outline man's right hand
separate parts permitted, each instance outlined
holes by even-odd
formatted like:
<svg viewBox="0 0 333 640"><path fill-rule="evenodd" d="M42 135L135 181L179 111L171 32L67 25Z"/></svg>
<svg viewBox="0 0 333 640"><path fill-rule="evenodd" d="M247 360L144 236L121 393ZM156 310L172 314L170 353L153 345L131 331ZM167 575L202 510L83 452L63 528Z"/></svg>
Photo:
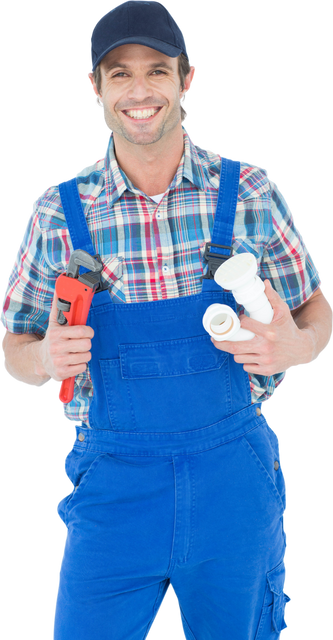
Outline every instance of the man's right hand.
<svg viewBox="0 0 333 640"><path fill-rule="evenodd" d="M61 381L84 372L87 368L87 364L91 359L91 341L94 335L94 331L91 327L83 325L77 325L73 326L65 325L60 325L57 321L57 296L55 292L49 319L49 325L44 338L39 344L39 352L36 367L36 373L43 376L46 374L55 380Z"/></svg>

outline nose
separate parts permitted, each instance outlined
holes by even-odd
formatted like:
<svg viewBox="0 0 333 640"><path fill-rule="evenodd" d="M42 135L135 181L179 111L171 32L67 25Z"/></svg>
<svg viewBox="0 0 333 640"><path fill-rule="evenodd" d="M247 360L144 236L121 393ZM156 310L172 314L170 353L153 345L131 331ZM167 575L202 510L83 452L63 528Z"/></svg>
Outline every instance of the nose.
<svg viewBox="0 0 333 640"><path fill-rule="evenodd" d="M128 98L139 103L143 101L144 99L153 95L153 91L149 84L149 80L144 76L135 76L132 81L131 86L128 92Z"/></svg>

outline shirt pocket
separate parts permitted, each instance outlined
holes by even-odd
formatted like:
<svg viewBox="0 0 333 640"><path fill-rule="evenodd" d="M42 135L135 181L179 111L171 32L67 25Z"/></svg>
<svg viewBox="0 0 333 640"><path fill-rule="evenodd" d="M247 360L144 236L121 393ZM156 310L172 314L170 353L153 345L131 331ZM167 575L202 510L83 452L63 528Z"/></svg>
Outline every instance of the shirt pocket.
<svg viewBox="0 0 333 640"><path fill-rule="evenodd" d="M112 299L116 302L125 302L124 288L123 275L123 269L124 257L120 256L106 257L103 256L103 265L102 276L104 281L109 287L110 294Z"/></svg>

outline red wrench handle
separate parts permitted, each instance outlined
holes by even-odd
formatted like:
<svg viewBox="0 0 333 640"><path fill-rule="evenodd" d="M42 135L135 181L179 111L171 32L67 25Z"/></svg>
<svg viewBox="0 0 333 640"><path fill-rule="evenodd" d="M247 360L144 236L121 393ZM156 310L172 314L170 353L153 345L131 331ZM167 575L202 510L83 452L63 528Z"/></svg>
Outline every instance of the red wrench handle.
<svg viewBox="0 0 333 640"><path fill-rule="evenodd" d="M59 395L60 400L64 403L68 403L69 402L73 399L74 393L74 388L75 378L73 375L73 377L66 379L62 381L61 387Z"/></svg>
<svg viewBox="0 0 333 640"><path fill-rule="evenodd" d="M66 274L61 274L56 281L56 292L59 299L70 303L70 307L69 311L62 311L70 326L77 325L86 325L88 315L91 303L94 293L93 289L75 278L68 277ZM75 377L73 377L63 380L59 396L60 400L64 403L70 402L73 398Z"/></svg>

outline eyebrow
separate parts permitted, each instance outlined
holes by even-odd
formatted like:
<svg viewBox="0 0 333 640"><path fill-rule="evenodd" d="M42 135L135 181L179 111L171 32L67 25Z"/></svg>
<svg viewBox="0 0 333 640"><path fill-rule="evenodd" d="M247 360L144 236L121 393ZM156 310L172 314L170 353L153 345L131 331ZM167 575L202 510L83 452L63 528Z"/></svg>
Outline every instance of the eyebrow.
<svg viewBox="0 0 333 640"><path fill-rule="evenodd" d="M117 68L127 69L130 68L126 65L118 62L114 62L106 67L105 70L106 73L110 72L112 69ZM168 70L173 71L173 68L167 63L163 61L159 62L161 63L154 63L150 65L150 69L164 68Z"/></svg>

